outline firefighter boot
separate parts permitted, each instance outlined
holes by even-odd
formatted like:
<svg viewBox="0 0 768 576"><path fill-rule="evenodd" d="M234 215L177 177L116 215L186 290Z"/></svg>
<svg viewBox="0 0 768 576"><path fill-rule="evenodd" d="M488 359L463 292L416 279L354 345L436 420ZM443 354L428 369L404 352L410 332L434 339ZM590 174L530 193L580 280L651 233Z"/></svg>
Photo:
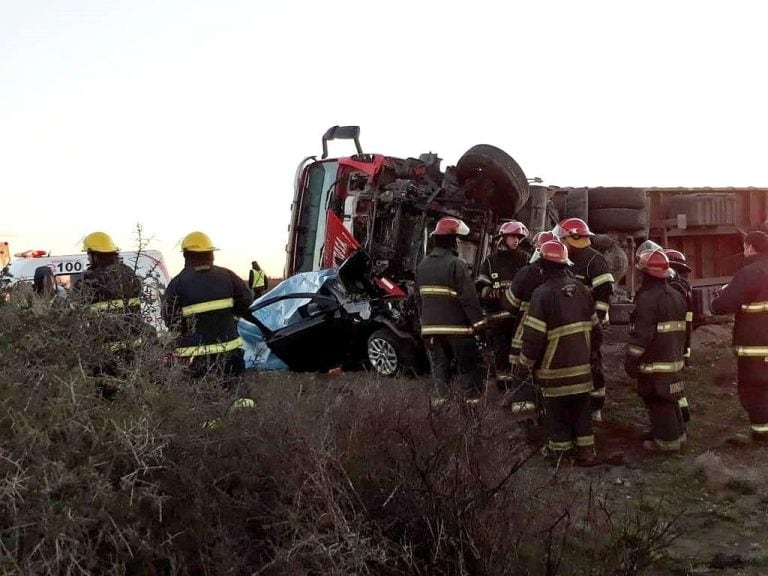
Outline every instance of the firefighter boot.
<svg viewBox="0 0 768 576"><path fill-rule="evenodd" d="M580 446L576 448L576 452L575 465L582 467L590 467L600 464L594 446Z"/></svg>

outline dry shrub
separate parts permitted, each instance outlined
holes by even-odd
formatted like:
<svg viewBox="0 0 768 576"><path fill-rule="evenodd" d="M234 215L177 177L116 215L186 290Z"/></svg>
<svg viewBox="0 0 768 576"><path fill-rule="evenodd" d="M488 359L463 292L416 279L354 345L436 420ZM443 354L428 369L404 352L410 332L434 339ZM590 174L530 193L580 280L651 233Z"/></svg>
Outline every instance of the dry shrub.
<svg viewBox="0 0 768 576"><path fill-rule="evenodd" d="M190 382L181 369L164 360L170 344L163 337L137 348L132 358L112 351L99 318L75 309L25 308L5 304L0 311L0 573L49 574L640 574L671 537L663 510L622 518L610 501L595 496L555 498L550 474L521 474L534 451L504 414L492 407L471 408L458 400L433 410L419 380L381 381L361 375L331 379L292 374L248 376L257 409L232 409L233 394L213 378Z"/></svg>

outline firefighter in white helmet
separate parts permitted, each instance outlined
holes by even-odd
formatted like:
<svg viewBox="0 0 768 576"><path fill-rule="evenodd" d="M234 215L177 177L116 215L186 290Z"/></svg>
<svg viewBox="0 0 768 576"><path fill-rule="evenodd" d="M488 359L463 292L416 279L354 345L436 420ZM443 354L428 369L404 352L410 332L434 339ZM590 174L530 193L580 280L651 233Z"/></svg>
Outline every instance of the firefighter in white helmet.
<svg viewBox="0 0 768 576"><path fill-rule="evenodd" d="M484 386L483 362L475 338L476 333L484 333L485 322L477 293L466 265L458 256L457 237L469 235L469 228L462 220L452 217L444 217L439 220L431 234L435 246L418 266L416 274L417 301L421 324L421 335L426 345L431 365L436 397L442 400L448 393L454 365L460 379L463 393L468 401L475 402L481 398Z"/></svg>

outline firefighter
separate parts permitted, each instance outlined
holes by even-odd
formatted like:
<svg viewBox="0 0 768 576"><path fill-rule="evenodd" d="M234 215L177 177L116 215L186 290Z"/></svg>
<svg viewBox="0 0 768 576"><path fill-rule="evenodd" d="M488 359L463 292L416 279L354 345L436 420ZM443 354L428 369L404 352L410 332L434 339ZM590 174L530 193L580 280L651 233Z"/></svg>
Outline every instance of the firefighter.
<svg viewBox="0 0 768 576"><path fill-rule="evenodd" d="M635 298L636 305L631 317L630 336L625 355L625 369L628 375L638 380L638 394L643 400L648 411L651 428L650 438L643 442L643 448L650 451L663 452L679 452L686 441L685 429L679 402L684 392L682 378L686 337L686 320L687 304L684 297L667 281L674 275L664 250L654 249L642 253L635 267L642 272L642 284Z"/></svg>
<svg viewBox="0 0 768 576"><path fill-rule="evenodd" d="M741 403L749 417L753 441L768 442L768 235L760 231L754 231L747 234L744 240L745 264L734 276L730 284L725 286L711 304L712 311L716 314L735 314L733 341L738 363L738 390Z"/></svg>
<svg viewBox="0 0 768 576"><path fill-rule="evenodd" d="M477 293L466 265L458 256L458 236L466 236L470 230L462 220L452 217L444 217L439 220L431 234L435 246L419 265L416 274L417 303L421 321L421 334L427 348L435 387L436 403L444 399L448 392L454 362L467 401L476 402L481 398L484 386L484 368L475 335L485 335L485 322Z"/></svg>
<svg viewBox="0 0 768 576"><path fill-rule="evenodd" d="M610 298L613 293L614 278L610 271L607 261L601 253L592 247L590 238L594 235L590 230L586 222L578 218L569 218L560 222L557 228L557 233L567 246L570 257L573 262L572 271L575 277L586 285L591 291L594 300L596 313L603 329L607 328L609 323L608 316L610 305ZM592 401L592 418L596 421L602 421L602 410L605 398L605 384L600 347L598 346L593 350L592 363L592 371L594 388L591 393Z"/></svg>
<svg viewBox="0 0 768 576"><path fill-rule="evenodd" d="M528 263L529 254L520 248L520 242L528 236L528 230L520 221L510 221L502 224L498 230L496 248L482 261L476 285L492 336L495 361L495 368L499 389L506 390L511 377L509 360L510 344L516 328L514 319L510 313L503 305L504 294L518 271Z"/></svg>
<svg viewBox="0 0 768 576"><path fill-rule="evenodd" d="M556 235L549 231L544 231L536 234L533 239L534 252L530 259L530 263L523 267L515 276L510 286L505 292L503 303L504 307L511 314L515 327L509 350L509 362L512 372L518 363L522 342L525 316L528 310L533 291L543 283L543 276L540 255L541 246L548 241L557 241ZM531 412L536 410L536 393L526 383L514 378L508 394L503 401L503 406L509 406L513 412Z"/></svg>
<svg viewBox="0 0 768 576"><path fill-rule="evenodd" d="M544 282L533 293L524 324L522 351L516 372L522 377L532 369L544 399L545 420L549 438L548 447L550 454L558 459L576 448L576 465L589 466L597 464L591 417L591 392L593 388L591 361L593 347L600 342L600 331L592 297L584 285L567 273L567 266L572 265L566 246L556 241L549 241L541 245L541 266Z"/></svg>
<svg viewBox="0 0 768 576"><path fill-rule="evenodd" d="M263 295L268 290L268 280L264 272L261 268L257 261L252 261L250 270L249 271L249 277L248 284L253 293L254 300Z"/></svg>
<svg viewBox="0 0 768 576"><path fill-rule="evenodd" d="M687 306L686 319L686 341L684 357L685 366L689 366L691 361L691 342L693 323L693 299L692 290L688 279L691 269L688 265L684 254L678 250L672 249L665 249L664 252L667 256L670 262L670 266L675 273L669 281L672 286L685 297ZM686 396L682 396L679 401L684 421L687 424L690 420L690 408Z"/></svg>
<svg viewBox="0 0 768 576"><path fill-rule="evenodd" d="M107 399L113 398L119 388L110 378L123 377L125 368L135 357L134 349L144 343L154 332L144 321L141 314L142 283L133 270L120 261L119 249L108 234L98 231L87 235L83 240L82 250L87 253L88 265L82 277L73 285L72 300L86 307L99 316L98 329L107 345L107 352L96 365L91 367L94 376L105 377L98 384L99 392Z"/></svg>
<svg viewBox="0 0 768 576"><path fill-rule="evenodd" d="M169 329L180 332L174 354L187 362L194 378L212 372L235 378L244 371L244 356L241 339L238 332L236 316L250 316L249 307L252 301L251 292L245 282L229 269L214 265L214 247L209 237L202 232L196 231L185 236L181 243L185 264L184 269L170 281L166 290L163 308L163 319Z"/></svg>

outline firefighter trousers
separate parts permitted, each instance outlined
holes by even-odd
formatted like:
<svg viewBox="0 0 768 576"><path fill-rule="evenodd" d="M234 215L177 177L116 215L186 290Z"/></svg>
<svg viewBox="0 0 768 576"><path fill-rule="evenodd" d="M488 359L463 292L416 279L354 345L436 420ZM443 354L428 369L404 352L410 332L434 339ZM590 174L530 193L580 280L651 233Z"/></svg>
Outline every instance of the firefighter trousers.
<svg viewBox="0 0 768 576"><path fill-rule="evenodd" d="M594 446L594 439L591 416L591 404L590 393L586 393L544 398L545 414L545 423L549 439L548 446L552 452L563 452L573 448Z"/></svg>
<svg viewBox="0 0 768 576"><path fill-rule="evenodd" d="M593 389L590 393L592 411L598 411L603 409L605 398L605 380L602 363L602 354L599 345L593 351L590 360L593 384Z"/></svg>
<svg viewBox="0 0 768 576"><path fill-rule="evenodd" d="M741 405L747 411L753 436L768 438L768 363L764 357L751 358L747 357L738 357L738 392Z"/></svg>
<svg viewBox="0 0 768 576"><path fill-rule="evenodd" d="M477 396L482 394L484 386L484 365L474 336L458 336L438 335L425 338L426 345L432 370L432 375L436 393L441 396L447 395L450 390L450 382L453 376L457 375L464 393L471 396Z"/></svg>
<svg viewBox="0 0 768 576"><path fill-rule="evenodd" d="M648 412L653 440L662 448L671 449L679 449L681 444L685 439L685 425L680 407L678 402L683 392L679 374L656 374L652 375L640 374L638 378L638 393L644 402Z"/></svg>
<svg viewBox="0 0 768 576"><path fill-rule="evenodd" d="M515 319L509 318L506 318L496 321L490 326L493 334L494 356L494 364L499 390L508 390L507 381L511 376L510 355L511 342L517 326Z"/></svg>

